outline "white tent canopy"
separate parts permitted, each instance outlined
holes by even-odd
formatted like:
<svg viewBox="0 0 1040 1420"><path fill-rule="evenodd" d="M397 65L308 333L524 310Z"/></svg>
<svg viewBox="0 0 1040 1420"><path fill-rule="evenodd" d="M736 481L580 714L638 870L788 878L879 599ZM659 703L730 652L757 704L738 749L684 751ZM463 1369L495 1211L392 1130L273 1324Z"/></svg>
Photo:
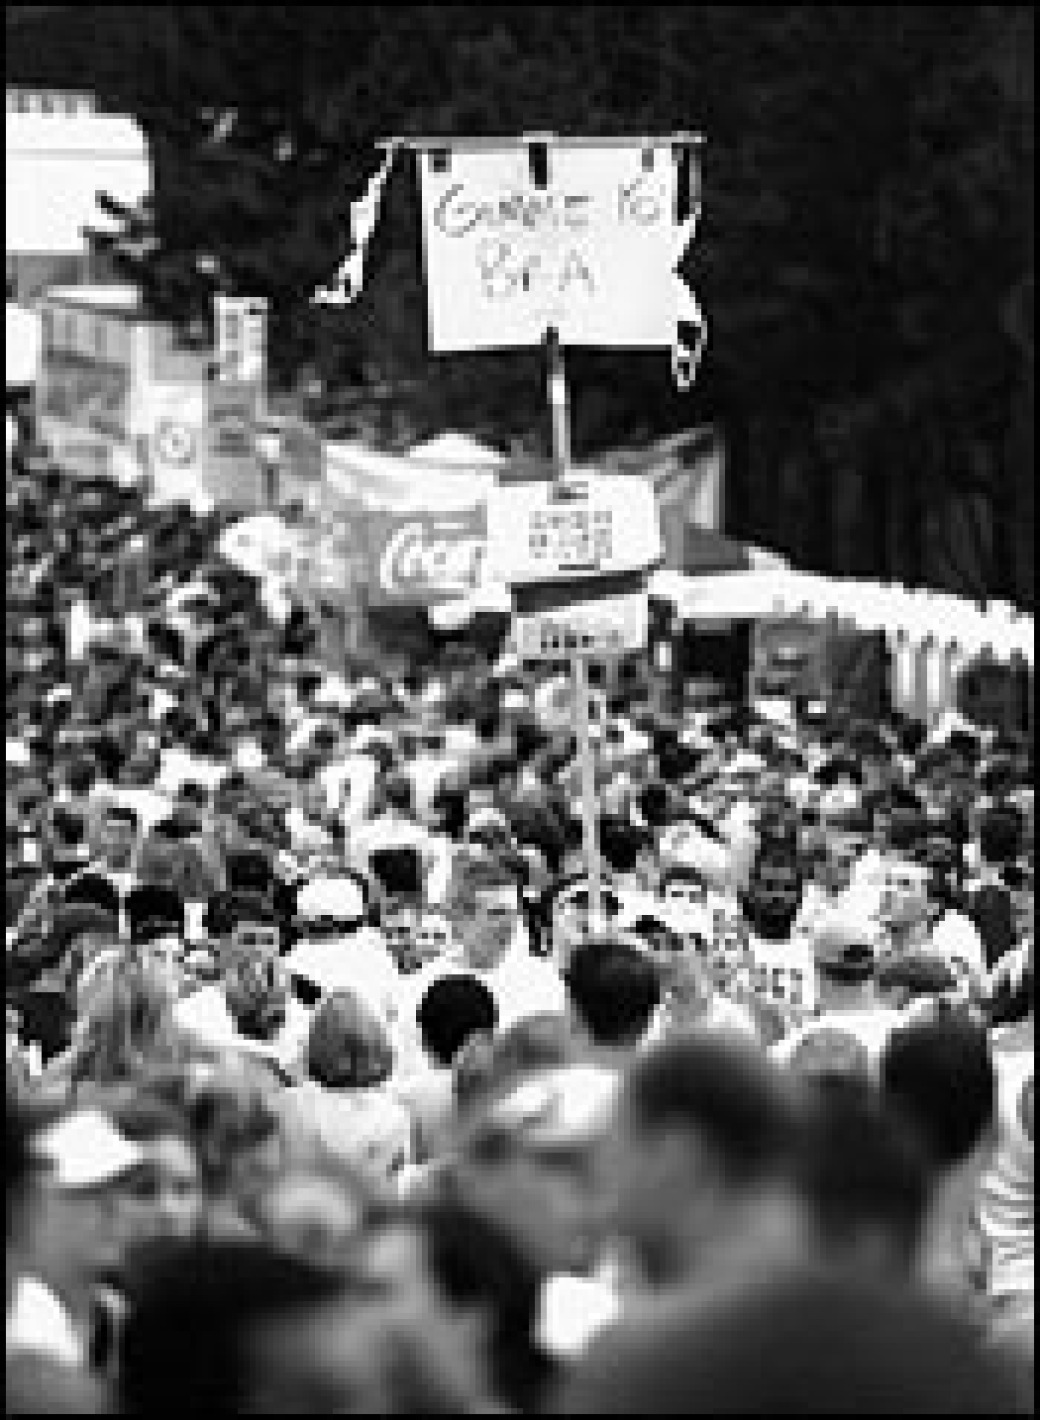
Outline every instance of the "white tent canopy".
<svg viewBox="0 0 1040 1420"><path fill-rule="evenodd" d="M38 377L42 343L40 317L34 312L13 302L6 302L5 352L6 382L8 389L34 385Z"/></svg>
<svg viewBox="0 0 1040 1420"><path fill-rule="evenodd" d="M503 456L460 435L446 434L427 444L416 447L403 456L381 453L355 442L326 443L323 450L325 483L329 491L344 500L370 509L391 512L425 511L440 512L472 507L484 502L494 481L496 465L504 461Z"/></svg>
<svg viewBox="0 0 1040 1420"><path fill-rule="evenodd" d="M783 569L692 576L670 571L656 573L650 583L651 596L671 603L682 620L754 619L781 616L804 616L813 620L833 619L852 623L862 631L882 631L892 643L905 642L915 647L929 643L971 659L988 649L996 660L1007 663L1017 656L1033 666L1034 619L1006 603L990 603L984 611L977 603L945 593L910 589L897 585L849 579L830 578Z"/></svg>
<svg viewBox="0 0 1040 1420"><path fill-rule="evenodd" d="M504 455L468 435L447 431L415 446L408 451L407 458L454 467L484 466L499 467L504 461Z"/></svg>

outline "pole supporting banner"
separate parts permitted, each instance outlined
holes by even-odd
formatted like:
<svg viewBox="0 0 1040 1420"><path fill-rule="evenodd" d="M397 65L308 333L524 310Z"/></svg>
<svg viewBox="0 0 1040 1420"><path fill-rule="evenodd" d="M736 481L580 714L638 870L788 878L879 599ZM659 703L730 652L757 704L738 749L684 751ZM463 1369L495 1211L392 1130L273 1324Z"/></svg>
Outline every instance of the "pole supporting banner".
<svg viewBox="0 0 1040 1420"><path fill-rule="evenodd" d="M581 810L584 848L589 886L589 920L594 934L603 931L602 893L598 840L595 767L590 731L588 671L584 657L577 653L571 659L577 746L581 775ZM565 478L570 464L569 405L563 351L557 329L549 328L545 336L548 394L552 425L552 461L557 480Z"/></svg>

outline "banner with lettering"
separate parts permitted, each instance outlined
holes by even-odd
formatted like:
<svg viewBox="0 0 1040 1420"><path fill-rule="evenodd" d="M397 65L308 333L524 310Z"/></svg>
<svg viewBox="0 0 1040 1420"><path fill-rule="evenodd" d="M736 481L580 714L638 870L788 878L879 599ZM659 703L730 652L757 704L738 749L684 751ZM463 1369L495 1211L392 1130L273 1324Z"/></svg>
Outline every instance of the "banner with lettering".
<svg viewBox="0 0 1040 1420"><path fill-rule="evenodd" d="M430 348L435 354L538 345L552 326L565 346L667 348L674 343L677 313L674 283L677 167L670 143L589 144L554 138L551 143L456 144L419 153ZM534 157L541 145L545 171Z"/></svg>
<svg viewBox="0 0 1040 1420"><path fill-rule="evenodd" d="M426 605L474 594L482 579L486 545L486 512L482 504L471 508L441 512L383 513L368 510L350 520L356 563L362 565L369 605Z"/></svg>

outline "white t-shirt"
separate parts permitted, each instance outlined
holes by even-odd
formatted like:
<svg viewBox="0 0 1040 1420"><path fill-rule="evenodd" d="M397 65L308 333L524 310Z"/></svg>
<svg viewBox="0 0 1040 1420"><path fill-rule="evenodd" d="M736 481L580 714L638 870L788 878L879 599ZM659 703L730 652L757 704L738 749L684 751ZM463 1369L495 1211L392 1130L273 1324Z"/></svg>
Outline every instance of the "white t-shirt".
<svg viewBox="0 0 1040 1420"><path fill-rule="evenodd" d="M429 822L432 816L434 800L438 789L450 773L458 769L459 763L457 759L441 754L424 753L407 763L406 772L412 787L416 812L421 820Z"/></svg>
<svg viewBox="0 0 1040 1420"><path fill-rule="evenodd" d="M716 991L712 995L707 1011L703 1016L682 1021L683 1026L700 1031L721 1032L739 1035L758 1043L758 1029L751 1011L744 1005ZM666 1003L661 1003L645 1036L645 1048L649 1048L665 1037L674 1020Z"/></svg>
<svg viewBox="0 0 1040 1420"><path fill-rule="evenodd" d="M411 1161L412 1116L387 1084L360 1088L328 1089L310 1079L285 1090L282 1097L284 1116L291 1124L315 1136L333 1157L357 1168L379 1186L393 1184L401 1170Z"/></svg>
<svg viewBox="0 0 1040 1420"><path fill-rule="evenodd" d="M466 769L480 750L480 741L471 725L450 725L445 727L443 732L444 738L445 752Z"/></svg>
<svg viewBox="0 0 1040 1420"><path fill-rule="evenodd" d="M810 883L806 885L794 931L811 937L826 918L836 914L846 919L855 916L862 924L871 944L876 947L880 943L881 931L875 920L878 900L872 889L861 884L852 883L842 893L832 894L816 883Z"/></svg>
<svg viewBox="0 0 1040 1420"><path fill-rule="evenodd" d="M84 1343L66 1307L51 1289L37 1278L22 1275L16 1282L6 1318L6 1353L37 1352L63 1366L79 1369L85 1367L87 1358Z"/></svg>
<svg viewBox="0 0 1040 1420"><path fill-rule="evenodd" d="M514 942L498 966L488 971L477 971L467 965L458 951L438 958L410 977L403 978L400 998L400 1027L403 1035L410 1030L415 1041L419 1040L416 1014L426 992L435 981L453 975L474 975L484 982L495 999L498 1011L498 1032L507 1030L518 1021L540 1014L563 1014L567 1008L566 986L555 967L545 960L532 956L524 944Z"/></svg>
<svg viewBox="0 0 1040 1420"><path fill-rule="evenodd" d="M291 996L287 999L285 1023L270 1041L256 1041L239 1034L227 1005L223 985L209 985L178 1001L173 1008L173 1019L176 1026L203 1047L210 1049L231 1050L272 1060L287 1071L298 1067L304 1055L312 1017L311 1012Z"/></svg>
<svg viewBox="0 0 1040 1420"><path fill-rule="evenodd" d="M91 832L96 832L101 819L108 808L116 806L131 810L136 814L138 822L138 838L141 842L148 836L155 825L172 814L175 800L169 795L148 787L119 786L101 782L91 788L88 801Z"/></svg>
<svg viewBox="0 0 1040 1420"><path fill-rule="evenodd" d="M285 817L286 825L294 849L301 851L322 852L330 852L333 846L330 836L298 805L293 805L288 810Z"/></svg>
<svg viewBox="0 0 1040 1420"><path fill-rule="evenodd" d="M455 1113L454 1076L452 1069L435 1064L425 1056L421 1058L413 1055L402 1060L394 1075L394 1091L411 1115L422 1143L425 1158L434 1157L440 1151Z"/></svg>
<svg viewBox="0 0 1040 1420"><path fill-rule="evenodd" d="M927 955L939 957L954 969L959 977L967 974L980 982L986 975L985 953L981 938L973 922L964 914L952 909L946 911L940 919L934 924L924 949Z"/></svg>
<svg viewBox="0 0 1040 1420"><path fill-rule="evenodd" d="M356 870L371 875L371 856L380 850L408 848L413 849L420 855L425 873L433 856L429 832L424 826L411 819L392 813L353 826L350 831L348 849L352 864Z"/></svg>
<svg viewBox="0 0 1040 1420"><path fill-rule="evenodd" d="M766 941L752 931L748 944L752 964L750 985L753 992L763 1000L783 1007L807 1011L814 1009L816 992L815 961L811 941L807 936L793 931L787 940L779 942Z"/></svg>
<svg viewBox="0 0 1040 1420"><path fill-rule="evenodd" d="M571 1274L554 1274L546 1279L541 1288L535 1327L535 1339L549 1354L564 1362L572 1361L581 1354L598 1333L618 1319L622 1310L621 1300L615 1290L600 1280Z"/></svg>
<svg viewBox="0 0 1040 1420"><path fill-rule="evenodd" d="M999 1140L994 1161L980 1188L979 1224L989 1252L989 1292L995 1296L1034 1291L1034 1171L1033 1120L1034 1052L1033 1022L994 1032L993 1055L998 1085Z"/></svg>
<svg viewBox="0 0 1040 1420"><path fill-rule="evenodd" d="M175 747L162 750L161 764L155 787L168 794L176 794L184 783L194 781L213 791L229 774L229 765L200 757Z"/></svg>
<svg viewBox="0 0 1040 1420"><path fill-rule="evenodd" d="M363 822L371 812L379 771L375 760L368 754L353 754L333 762L321 771L320 778L330 812L338 812L345 829Z"/></svg>
<svg viewBox="0 0 1040 1420"><path fill-rule="evenodd" d="M381 933L373 927L362 927L352 934L315 942L303 941L283 962L286 970L316 984L325 995L344 989L354 994L393 1027L397 1017L402 978L399 974Z"/></svg>
<svg viewBox="0 0 1040 1420"><path fill-rule="evenodd" d="M388 814L350 829L348 849L353 867L367 876L372 876L372 855L383 849L413 849L420 857L421 884L424 901L431 905L442 905L449 886L455 845L442 835L430 833L422 824L395 814Z"/></svg>

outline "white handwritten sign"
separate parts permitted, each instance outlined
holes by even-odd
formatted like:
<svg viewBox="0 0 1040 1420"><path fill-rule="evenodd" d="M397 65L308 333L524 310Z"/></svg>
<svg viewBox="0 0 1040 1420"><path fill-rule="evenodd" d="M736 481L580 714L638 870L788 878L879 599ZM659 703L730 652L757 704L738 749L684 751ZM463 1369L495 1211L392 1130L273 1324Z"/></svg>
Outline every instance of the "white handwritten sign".
<svg viewBox="0 0 1040 1420"><path fill-rule="evenodd" d="M658 347L671 345L677 320L672 272L675 259L676 163L669 145L579 146L561 138L549 146L546 186L536 186L526 144L424 152L419 159L431 351L440 353L538 345L552 326L565 346Z"/></svg>

